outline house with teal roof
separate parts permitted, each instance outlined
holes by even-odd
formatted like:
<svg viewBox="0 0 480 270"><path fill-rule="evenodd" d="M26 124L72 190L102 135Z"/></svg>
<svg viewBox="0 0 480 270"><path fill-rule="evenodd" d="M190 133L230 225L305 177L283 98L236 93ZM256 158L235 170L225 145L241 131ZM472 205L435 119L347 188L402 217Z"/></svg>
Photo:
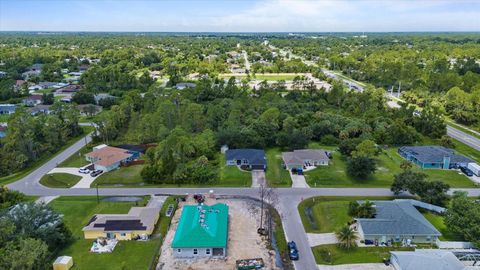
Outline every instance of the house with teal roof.
<svg viewBox="0 0 480 270"><path fill-rule="evenodd" d="M184 205L179 223L172 243L172 247L174 256L180 258L203 257L225 257L227 252L228 234L228 215L229 207L225 204L219 203L211 206L205 205Z"/></svg>

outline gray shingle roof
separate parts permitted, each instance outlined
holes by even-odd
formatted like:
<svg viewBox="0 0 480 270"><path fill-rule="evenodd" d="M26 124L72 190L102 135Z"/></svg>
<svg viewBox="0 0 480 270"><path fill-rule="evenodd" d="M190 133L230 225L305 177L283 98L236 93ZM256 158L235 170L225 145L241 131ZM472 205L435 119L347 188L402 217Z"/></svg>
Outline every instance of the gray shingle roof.
<svg viewBox="0 0 480 270"><path fill-rule="evenodd" d="M361 218L357 219L365 235L422 235L441 236L440 232L424 218L424 216L414 207L410 201L406 200L395 200L391 201L372 201L376 208L376 216L373 218Z"/></svg>
<svg viewBox="0 0 480 270"><path fill-rule="evenodd" d="M265 153L264 150L256 149L231 149L227 151L226 150L225 156L226 154L226 160L244 160L242 159L248 160L250 165L266 165Z"/></svg>
<svg viewBox="0 0 480 270"><path fill-rule="evenodd" d="M329 159L325 151L326 150L312 149L304 149L300 150L295 150L292 152L283 152L282 155L284 162L286 165L293 164L293 165L298 164L302 164L303 166L304 161L309 160L319 160L328 161Z"/></svg>
<svg viewBox="0 0 480 270"><path fill-rule="evenodd" d="M466 268L461 262L451 251L445 250L427 250L418 249L415 251L396 251L390 252L392 256L392 261L395 261L399 265L401 270L420 270L418 269L427 270L462 270Z"/></svg>
<svg viewBox="0 0 480 270"><path fill-rule="evenodd" d="M444 157L450 157L450 163L469 163L474 161L464 156L455 154L455 151L441 146L404 146L399 148L399 152L402 152L414 156L418 160L424 163L443 163Z"/></svg>

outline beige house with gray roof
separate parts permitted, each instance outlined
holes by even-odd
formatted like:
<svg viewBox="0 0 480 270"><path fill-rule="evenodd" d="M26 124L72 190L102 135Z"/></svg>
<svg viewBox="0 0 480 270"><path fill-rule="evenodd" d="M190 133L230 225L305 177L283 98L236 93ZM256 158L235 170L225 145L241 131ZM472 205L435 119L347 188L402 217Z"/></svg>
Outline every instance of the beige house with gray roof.
<svg viewBox="0 0 480 270"><path fill-rule="evenodd" d="M300 150L295 150L292 152L282 152L282 156L286 169L290 170L294 168L299 169L303 169L304 166L327 166L329 163L329 158L325 150L315 149L304 149Z"/></svg>

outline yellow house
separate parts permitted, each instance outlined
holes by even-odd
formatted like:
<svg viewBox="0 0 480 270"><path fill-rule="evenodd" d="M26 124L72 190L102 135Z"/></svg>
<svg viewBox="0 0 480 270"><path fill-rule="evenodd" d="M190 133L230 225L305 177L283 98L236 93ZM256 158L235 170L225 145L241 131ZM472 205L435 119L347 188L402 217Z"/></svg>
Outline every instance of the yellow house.
<svg viewBox="0 0 480 270"><path fill-rule="evenodd" d="M132 240L144 236L148 236L152 234L156 223L158 221L160 209L159 207L150 207L132 207L127 214L100 214L94 215L83 229L85 239L95 239L101 237L103 237L120 240Z"/></svg>

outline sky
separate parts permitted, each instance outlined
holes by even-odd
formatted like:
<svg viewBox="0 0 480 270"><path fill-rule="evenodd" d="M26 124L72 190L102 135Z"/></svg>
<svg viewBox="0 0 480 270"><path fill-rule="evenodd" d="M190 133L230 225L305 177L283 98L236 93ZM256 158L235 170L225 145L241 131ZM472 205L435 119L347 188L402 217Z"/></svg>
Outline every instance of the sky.
<svg viewBox="0 0 480 270"><path fill-rule="evenodd" d="M0 31L102 31L181 32L389 32L434 31L480 31L480 0L305 0L143 0L0 0Z"/></svg>

